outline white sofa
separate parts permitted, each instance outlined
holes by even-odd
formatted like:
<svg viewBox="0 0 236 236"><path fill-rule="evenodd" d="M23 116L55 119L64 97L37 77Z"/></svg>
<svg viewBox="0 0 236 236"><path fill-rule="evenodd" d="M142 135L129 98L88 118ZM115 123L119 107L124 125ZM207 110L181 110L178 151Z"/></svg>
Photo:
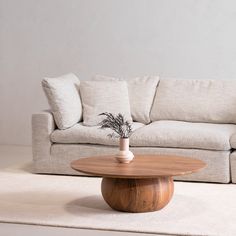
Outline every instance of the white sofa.
<svg viewBox="0 0 236 236"><path fill-rule="evenodd" d="M236 141L236 80L203 80L181 79L161 79L155 89L155 93L152 100L149 99L150 112L148 114L151 122L146 124L134 121L133 126L134 131L130 138L130 142L131 150L136 154L170 154L190 157L203 160L207 164L206 168L197 173L175 178L179 180L213 182L226 183L231 182L236 183ZM70 161L84 157L105 154L112 154L116 153L117 149L118 140L107 138L107 131L98 129L98 126L84 126L82 120L71 127L64 129L58 129L55 122L55 118L51 111L44 111L32 115L32 143L34 166L34 173L42 173L76 175L84 175L75 171L70 168ZM133 101L140 99L140 90L137 95L132 94ZM144 90L142 95L144 99L151 94ZM128 81L130 94L132 83ZM136 111L139 104L136 104Z"/></svg>

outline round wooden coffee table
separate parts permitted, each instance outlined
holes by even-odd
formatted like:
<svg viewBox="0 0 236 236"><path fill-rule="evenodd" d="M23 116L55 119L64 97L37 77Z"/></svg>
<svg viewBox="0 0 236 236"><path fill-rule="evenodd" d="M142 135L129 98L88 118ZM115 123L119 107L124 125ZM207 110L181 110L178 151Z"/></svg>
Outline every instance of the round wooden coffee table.
<svg viewBox="0 0 236 236"><path fill-rule="evenodd" d="M103 177L101 187L102 194L104 199L108 204L112 208L119 211L132 212L147 212L159 210L166 206L171 199L174 191L174 183L172 177L174 176L188 174L196 172L206 166L204 162L195 159L184 157L157 155L135 155L134 159L131 163L127 164L118 163L112 156L101 156L82 158L71 163L71 167L74 169L85 173Z"/></svg>

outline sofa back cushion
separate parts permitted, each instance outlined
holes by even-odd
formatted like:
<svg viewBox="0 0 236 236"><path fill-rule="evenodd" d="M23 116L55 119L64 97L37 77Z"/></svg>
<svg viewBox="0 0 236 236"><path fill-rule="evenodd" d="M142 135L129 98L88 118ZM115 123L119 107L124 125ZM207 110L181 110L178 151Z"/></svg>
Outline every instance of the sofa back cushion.
<svg viewBox="0 0 236 236"><path fill-rule="evenodd" d="M145 76L141 77L131 78L127 80L129 95L131 111L131 113L133 120L146 124L150 123L151 122L150 117L150 113L153 102L155 95L157 86L159 81L159 77L157 76Z"/></svg>
<svg viewBox="0 0 236 236"><path fill-rule="evenodd" d="M128 78L124 81L127 81L128 86L129 98L131 114L133 120L141 123L146 124L150 123L150 113L157 87L159 81L159 77L157 76L144 76L140 77ZM93 80L100 81L122 81L122 79L100 75L96 75L93 79Z"/></svg>
<svg viewBox="0 0 236 236"><path fill-rule="evenodd" d="M89 126L95 126L105 118L99 115L100 113L109 112L115 114L120 113L126 117L124 118L132 123L132 120L130 112L130 108L127 83L124 81L82 81L80 85L80 92L82 101L83 109L83 124Z"/></svg>
<svg viewBox="0 0 236 236"><path fill-rule="evenodd" d="M196 122L227 123L236 123L236 80L207 80L185 79L161 79L159 83L150 116L152 121L163 120L176 120Z"/></svg>
<svg viewBox="0 0 236 236"><path fill-rule="evenodd" d="M78 87L80 82L76 75L71 73L55 78L44 78L42 81L42 86L46 95L54 117L55 122L59 129L64 129L68 128L81 121L82 117L82 106L79 93Z"/></svg>

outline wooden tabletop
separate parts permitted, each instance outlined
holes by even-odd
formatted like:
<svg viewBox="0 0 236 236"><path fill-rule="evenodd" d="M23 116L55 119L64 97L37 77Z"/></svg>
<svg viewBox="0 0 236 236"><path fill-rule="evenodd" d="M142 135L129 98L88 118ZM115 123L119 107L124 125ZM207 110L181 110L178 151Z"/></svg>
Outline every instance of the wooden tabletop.
<svg viewBox="0 0 236 236"><path fill-rule="evenodd" d="M183 157L162 155L135 155L134 159L131 163L127 164L118 163L113 156L96 156L92 157L82 158L71 163L71 167L76 170L86 173L104 177L125 178L153 178L163 176L175 176L193 173L196 172L206 166L206 165L203 161L187 157Z"/></svg>

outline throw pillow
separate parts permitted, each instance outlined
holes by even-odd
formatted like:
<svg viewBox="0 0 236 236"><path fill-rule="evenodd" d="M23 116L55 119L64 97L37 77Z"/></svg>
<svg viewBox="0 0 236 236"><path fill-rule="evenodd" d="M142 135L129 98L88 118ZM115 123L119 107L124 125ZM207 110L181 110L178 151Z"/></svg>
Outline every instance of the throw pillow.
<svg viewBox="0 0 236 236"><path fill-rule="evenodd" d="M82 118L82 106L78 89L78 86L80 82L76 75L72 74L68 74L55 78L44 78L42 82L42 86L46 95L54 117L56 124L59 129L65 129L70 127L79 122Z"/></svg>
<svg viewBox="0 0 236 236"><path fill-rule="evenodd" d="M157 76L144 76L142 77L128 78L127 80L129 96L130 106L132 118L135 121L147 124L151 122L150 117L150 113L153 102L155 95L157 86L159 82L159 77ZM118 81L121 80L117 78L100 75L96 75L93 79L93 80L100 81Z"/></svg>
<svg viewBox="0 0 236 236"><path fill-rule="evenodd" d="M127 83L124 81L82 81L80 85L80 92L82 101L83 109L83 124L89 126L96 126L104 117L98 115L104 112L109 112L115 114L120 113L124 115L127 120L131 122L132 120L130 112L130 107L128 93Z"/></svg>

